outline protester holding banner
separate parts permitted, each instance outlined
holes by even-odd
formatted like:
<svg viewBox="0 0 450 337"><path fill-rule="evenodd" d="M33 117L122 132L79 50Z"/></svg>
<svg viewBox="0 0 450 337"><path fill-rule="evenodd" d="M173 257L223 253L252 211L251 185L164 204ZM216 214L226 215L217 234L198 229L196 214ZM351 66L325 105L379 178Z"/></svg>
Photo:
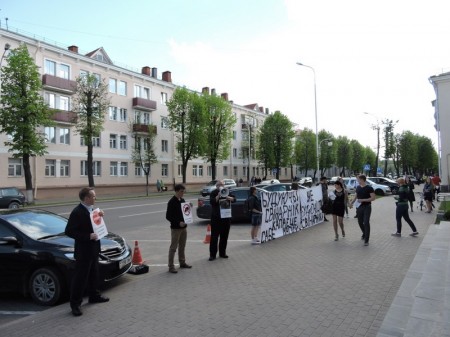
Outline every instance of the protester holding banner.
<svg viewBox="0 0 450 337"><path fill-rule="evenodd" d="M209 261L212 261L216 259L217 251L219 247L219 256L223 258L228 258L226 252L227 244L231 221L231 203L236 201L235 195L229 194L229 189L224 189L224 183L222 179L216 182L216 189L210 193L210 202L212 210L211 213L211 237L209 249L210 253Z"/></svg>
<svg viewBox="0 0 450 337"><path fill-rule="evenodd" d="M251 221L252 227L251 232L252 244L261 244L258 234L261 224L262 211L260 198L258 198L257 191L256 187L252 186L250 189L249 206L249 210L251 210Z"/></svg>
<svg viewBox="0 0 450 337"><path fill-rule="evenodd" d="M345 211L347 199L347 191L343 187L342 183L338 179L335 183L335 190L331 192L329 198L333 200L332 211L331 213L333 218L333 226L335 234L335 241L339 241L338 226L338 222L342 233L342 237L345 237L345 233L344 228L343 219Z"/></svg>
<svg viewBox="0 0 450 337"><path fill-rule="evenodd" d="M73 316L81 316L82 314L80 307L82 303L83 296L87 285L87 291L89 298L89 303L99 303L108 302L109 298L102 296L98 290L99 274L98 260L101 247L98 235L94 233L91 215L96 198L96 194L93 188L86 187L80 190L79 194L80 204L73 209L68 220L65 231L66 235L75 240L74 248L75 268L71 285L70 298L70 304ZM104 217L104 212L100 210L97 215Z"/></svg>
<svg viewBox="0 0 450 337"><path fill-rule="evenodd" d="M358 176L358 180L359 186L356 187L356 198L351 202L351 207L356 203L358 204L356 212L359 226L362 232L362 237L360 238L364 240L364 245L369 246L370 230L371 203L371 202L375 200L375 194L374 190L371 186L366 183L366 176L362 174Z"/></svg>
<svg viewBox="0 0 450 337"><path fill-rule="evenodd" d="M178 247L178 257L180 265L180 268L192 268L192 266L186 263L185 253L185 249L187 238L187 225L183 211L183 207L185 204L183 197L185 191L185 187L181 183L174 186L175 194L169 201L167 205L166 218L170 223L171 233L171 242L168 257L168 265L170 274L179 272L175 269L174 262L174 257Z"/></svg>

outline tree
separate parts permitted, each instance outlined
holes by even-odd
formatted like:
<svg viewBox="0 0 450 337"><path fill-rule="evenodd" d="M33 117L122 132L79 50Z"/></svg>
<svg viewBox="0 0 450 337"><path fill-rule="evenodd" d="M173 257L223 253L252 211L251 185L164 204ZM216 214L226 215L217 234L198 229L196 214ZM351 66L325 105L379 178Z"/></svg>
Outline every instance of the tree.
<svg viewBox="0 0 450 337"><path fill-rule="evenodd" d="M10 152L14 158L22 158L24 171L27 199L29 203L33 203L33 189L31 168L30 161L30 156L41 156L47 153L46 148L46 141L44 133L37 131L39 126L49 126L54 124L51 118L53 113L44 102L43 98L40 92L42 86L38 69L33 59L29 54L26 45L22 44L18 48L11 50L7 60L8 62L6 66L2 68L1 78L0 117L0 125L1 131L6 133L10 136L9 140L5 142L5 146L9 147L8 152Z"/></svg>
<svg viewBox="0 0 450 337"><path fill-rule="evenodd" d="M412 174L413 169L416 165L417 161L417 138L411 131L405 131L401 134L398 146L399 146L399 159L402 171L401 174Z"/></svg>
<svg viewBox="0 0 450 337"><path fill-rule="evenodd" d="M362 171L364 166L367 162L366 149L356 140L351 140L350 143L352 149L353 155L350 168L353 172L360 172Z"/></svg>
<svg viewBox="0 0 450 337"><path fill-rule="evenodd" d="M398 121L394 122L393 120L386 119L382 122L384 126L383 131L383 137L385 145L385 150L384 154L385 162L384 172L384 176L386 176L387 172L388 159L392 158L395 152L394 130L395 126L396 125Z"/></svg>
<svg viewBox="0 0 450 337"><path fill-rule="evenodd" d="M216 179L216 164L229 157L230 151L230 146L232 138L232 129L236 122L236 118L232 112L232 108L229 102L225 100L220 96L213 94L204 93L202 96L206 109L206 116L207 120L206 127L206 137L207 141L204 153L204 159L211 163L212 171L212 180Z"/></svg>
<svg viewBox="0 0 450 337"><path fill-rule="evenodd" d="M133 124L131 127L133 137L135 141L134 145L132 148L132 153L131 157L132 161L142 169L145 175L146 179L146 195L149 196L149 177L151 170L151 165L157 162L157 157L154 150L154 143L156 136L156 128L152 125L146 125L146 132L142 133L138 132L142 127L141 125Z"/></svg>
<svg viewBox="0 0 450 337"><path fill-rule="evenodd" d="M186 183L186 170L188 162L191 158L196 157L204 153L207 140L205 136L206 120L206 110L204 102L197 93L189 91L185 87L181 88L177 88L174 92L171 99L167 103L169 114L168 119L169 129L176 131L177 143L177 150L180 155L182 164L182 177L183 183Z"/></svg>
<svg viewBox="0 0 450 337"><path fill-rule="evenodd" d="M433 145L432 141L428 137L416 135L417 139L416 138L417 150L417 165L414 169L413 175L415 175L417 169L420 173L430 175L434 173L438 172L438 155Z"/></svg>
<svg viewBox="0 0 450 337"><path fill-rule="evenodd" d="M314 167L315 163L316 156L315 151L315 133L310 129L304 128L300 133L295 140L295 147L294 151L295 155L295 162L301 170L305 170L305 177L309 169Z"/></svg>
<svg viewBox="0 0 450 337"><path fill-rule="evenodd" d="M104 119L105 114L110 104L110 99L108 95L108 86L103 79L101 82L94 74L87 74L76 78L76 82L75 95L73 101L73 111L77 113L74 122L76 123L75 128L75 132L79 134L83 139L87 147L87 174L89 187L94 187L93 148L93 137L98 137L103 129Z"/></svg>
<svg viewBox="0 0 450 337"><path fill-rule="evenodd" d="M290 157L292 154L292 140L295 135L295 133L292 127L292 122L284 115L279 111L277 111L266 118L264 122L263 127L261 130L261 138L266 138L271 144L270 146L273 150L274 161L273 163L276 170L276 178L279 179L279 171L282 166L287 166L290 161Z"/></svg>
<svg viewBox="0 0 450 337"><path fill-rule="evenodd" d="M336 155L335 148L336 148L334 135L324 130L319 131L319 165L320 169L319 176L323 176L326 169L331 168L335 163L336 159Z"/></svg>
<svg viewBox="0 0 450 337"><path fill-rule="evenodd" d="M352 166L352 162L353 150L349 139L345 136L339 136L336 141L337 145L337 156L336 165L341 168L340 176L345 176L345 169L347 169L351 167Z"/></svg>

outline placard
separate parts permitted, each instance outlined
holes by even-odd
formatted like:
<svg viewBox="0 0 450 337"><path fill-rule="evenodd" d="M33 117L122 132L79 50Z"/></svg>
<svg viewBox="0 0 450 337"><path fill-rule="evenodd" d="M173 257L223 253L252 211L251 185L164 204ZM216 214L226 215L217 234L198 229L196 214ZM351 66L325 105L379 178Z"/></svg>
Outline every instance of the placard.
<svg viewBox="0 0 450 337"><path fill-rule="evenodd" d="M101 209L97 208L90 213L91 223L93 228L93 232L98 235L98 239L105 237L108 233L106 226L106 225L102 216L100 216L100 210Z"/></svg>
<svg viewBox="0 0 450 337"><path fill-rule="evenodd" d="M232 217L231 206L231 202L228 200L221 200L219 201L220 209L220 214L221 218L230 218Z"/></svg>
<svg viewBox="0 0 450 337"><path fill-rule="evenodd" d="M192 224L193 222L192 208L190 203L186 202L182 203L181 202L181 207L183 215L184 221L187 224Z"/></svg>

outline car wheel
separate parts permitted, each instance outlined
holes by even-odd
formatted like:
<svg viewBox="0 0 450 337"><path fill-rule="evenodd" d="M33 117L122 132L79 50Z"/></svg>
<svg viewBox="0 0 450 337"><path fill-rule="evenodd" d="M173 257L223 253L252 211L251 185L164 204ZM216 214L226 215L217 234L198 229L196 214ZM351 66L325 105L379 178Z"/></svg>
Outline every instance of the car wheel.
<svg viewBox="0 0 450 337"><path fill-rule="evenodd" d="M61 299L63 292L63 281L61 275L55 268L49 267L44 267L38 269L34 271L30 278L29 283L29 291L32 298L35 302L41 305L50 306L55 304Z"/></svg>
<svg viewBox="0 0 450 337"><path fill-rule="evenodd" d="M14 201L10 203L8 207L10 209L18 209L20 206L21 205L17 202Z"/></svg>
<svg viewBox="0 0 450 337"><path fill-rule="evenodd" d="M381 189L376 189L375 192L376 195L383 196L385 194L383 190Z"/></svg>

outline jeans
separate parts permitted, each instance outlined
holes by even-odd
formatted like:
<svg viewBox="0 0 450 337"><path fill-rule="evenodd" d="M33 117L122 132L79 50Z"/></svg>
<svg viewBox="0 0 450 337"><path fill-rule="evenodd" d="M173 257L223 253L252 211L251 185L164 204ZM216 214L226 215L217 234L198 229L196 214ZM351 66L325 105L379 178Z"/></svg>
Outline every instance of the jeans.
<svg viewBox="0 0 450 337"><path fill-rule="evenodd" d="M409 208L407 203L403 204L397 204L396 213L397 229L397 233L401 233L402 227L402 218L404 218L411 228L413 232L417 231L415 226L411 219L410 219L408 211L409 211Z"/></svg>
<svg viewBox="0 0 450 337"><path fill-rule="evenodd" d="M185 263L185 249L187 238L187 232L186 228L182 228L178 229L171 229L171 242L169 250L168 260L168 264L169 268L174 268L174 259L175 253L178 247L178 256L180 265Z"/></svg>
<svg viewBox="0 0 450 337"><path fill-rule="evenodd" d="M357 215L358 223L362 232L365 242L365 243L369 243L370 233L370 224L371 208L371 204L361 204L357 209Z"/></svg>

